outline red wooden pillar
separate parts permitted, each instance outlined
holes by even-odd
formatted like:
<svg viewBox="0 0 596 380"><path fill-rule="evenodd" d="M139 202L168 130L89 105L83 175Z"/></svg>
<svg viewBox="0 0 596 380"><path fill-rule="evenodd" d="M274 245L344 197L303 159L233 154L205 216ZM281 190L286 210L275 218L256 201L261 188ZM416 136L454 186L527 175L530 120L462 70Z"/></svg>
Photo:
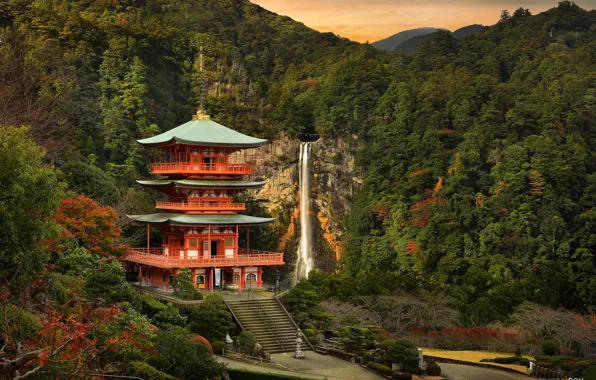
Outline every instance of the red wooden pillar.
<svg viewBox="0 0 596 380"><path fill-rule="evenodd" d="M239 282L240 287L240 291L244 290L245 284L245 269L244 267L240 267L240 284Z"/></svg>
<svg viewBox="0 0 596 380"><path fill-rule="evenodd" d="M139 281L139 288L143 287L142 286L142 267L139 263L139 271L138 275Z"/></svg>
<svg viewBox="0 0 596 380"><path fill-rule="evenodd" d="M257 288L260 289L262 288L262 267L258 267L257 278Z"/></svg>

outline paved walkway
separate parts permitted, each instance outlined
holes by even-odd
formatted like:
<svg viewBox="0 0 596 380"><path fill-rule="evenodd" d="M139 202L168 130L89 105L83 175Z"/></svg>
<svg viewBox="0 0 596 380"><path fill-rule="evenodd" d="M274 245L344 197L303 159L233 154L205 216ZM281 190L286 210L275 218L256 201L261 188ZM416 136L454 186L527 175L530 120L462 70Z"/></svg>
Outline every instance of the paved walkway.
<svg viewBox="0 0 596 380"><path fill-rule="evenodd" d="M507 371L502 371L495 369L445 363L438 363L442 370L441 375L451 380L514 380L529 379L528 376Z"/></svg>
<svg viewBox="0 0 596 380"><path fill-rule="evenodd" d="M251 371L289 375L311 379L322 380L326 379L333 380L379 380L384 378L355 364L327 355L322 355L308 351L305 359L293 359L291 353L272 354L272 359L279 364L289 369L288 371L240 362L217 356L216 360L227 365L231 368L246 369Z"/></svg>

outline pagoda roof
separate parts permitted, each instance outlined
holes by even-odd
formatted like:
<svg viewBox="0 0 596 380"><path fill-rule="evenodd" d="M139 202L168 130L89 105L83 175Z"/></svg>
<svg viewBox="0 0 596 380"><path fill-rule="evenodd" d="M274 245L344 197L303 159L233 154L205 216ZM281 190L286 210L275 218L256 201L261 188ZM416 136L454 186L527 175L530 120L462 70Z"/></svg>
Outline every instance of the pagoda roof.
<svg viewBox="0 0 596 380"><path fill-rule="evenodd" d="M197 119L188 122L170 130L155 136L143 139L137 140L141 145L150 146L166 145L174 143L203 146L213 146L243 148L255 148L263 145L268 141L265 139L261 139L248 136L219 124L213 120Z"/></svg>
<svg viewBox="0 0 596 380"><path fill-rule="evenodd" d="M270 223L276 220L273 218L264 218L251 216L240 214L188 214L166 213L156 213L145 215L128 215L129 218L138 222L159 224L182 225L195 225L199 226L218 225L233 225L256 226Z"/></svg>
<svg viewBox="0 0 596 380"><path fill-rule="evenodd" d="M187 188L230 188L249 189L262 187L266 182L236 181L238 180L210 180L188 179L162 179L160 180L137 180L136 182L144 186L153 187L166 187L171 186Z"/></svg>

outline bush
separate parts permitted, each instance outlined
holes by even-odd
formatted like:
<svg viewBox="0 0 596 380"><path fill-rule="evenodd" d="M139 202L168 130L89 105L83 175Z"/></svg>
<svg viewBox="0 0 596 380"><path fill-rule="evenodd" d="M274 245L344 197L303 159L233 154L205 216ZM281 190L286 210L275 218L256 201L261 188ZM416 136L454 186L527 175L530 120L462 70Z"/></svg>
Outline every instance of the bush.
<svg viewBox="0 0 596 380"><path fill-rule="evenodd" d="M427 370L428 375L433 376L438 376L441 374L441 370L440 366L436 363L434 362L430 362L427 366L426 372Z"/></svg>
<svg viewBox="0 0 596 380"><path fill-rule="evenodd" d="M307 339L310 344L313 345L313 346L318 344L318 341L316 337L312 336L310 337L307 338Z"/></svg>
<svg viewBox="0 0 596 380"><path fill-rule="evenodd" d="M372 361L372 353L370 352L365 352L362 359L362 363L365 365Z"/></svg>
<svg viewBox="0 0 596 380"><path fill-rule="evenodd" d="M387 339L380 344L380 348L384 350L387 350L392 344L396 342L396 340L392 339Z"/></svg>
<svg viewBox="0 0 596 380"><path fill-rule="evenodd" d="M185 326L187 318L181 315L176 307L168 306L165 310L161 310L151 318L152 323L161 328L167 325L180 326Z"/></svg>
<svg viewBox="0 0 596 380"><path fill-rule="evenodd" d="M144 362L140 361L131 361L128 366L127 375L132 376L138 377L147 380L177 380L177 378L175 377L160 371L154 367Z"/></svg>
<svg viewBox="0 0 596 380"><path fill-rule="evenodd" d="M3 319L3 322L0 326L0 345L4 345L4 336L11 336L16 342L23 342L34 338L37 334L41 326L39 318L34 314L29 312L18 306L9 304L9 305L0 305L0 315Z"/></svg>
<svg viewBox="0 0 596 380"><path fill-rule="evenodd" d="M412 374L404 372L393 372L392 376L391 374L392 379L399 380L411 380L412 378Z"/></svg>
<svg viewBox="0 0 596 380"><path fill-rule="evenodd" d="M310 329L315 331L315 334L317 330L316 328L313 324L309 323L304 323L303 326L303 331L307 329Z"/></svg>
<svg viewBox="0 0 596 380"><path fill-rule="evenodd" d="M303 329L302 331L307 338L315 336L316 334L315 330L311 329Z"/></svg>
<svg viewBox="0 0 596 380"><path fill-rule="evenodd" d="M193 334L189 334L188 337L190 340L200 344L204 346L208 349L209 355L211 357L213 357L214 351L213 353L213 349L211 345L207 339L199 335Z"/></svg>
<svg viewBox="0 0 596 380"><path fill-rule="evenodd" d="M551 340L545 340L542 345L542 350L544 355L552 356L553 355L557 355L559 352L559 346L555 341Z"/></svg>
<svg viewBox="0 0 596 380"><path fill-rule="evenodd" d="M240 334L239 339L239 343L240 349L249 354L251 354L253 349L257 342L255 337L252 332L248 331L244 331Z"/></svg>
<svg viewBox="0 0 596 380"><path fill-rule="evenodd" d="M142 297L142 313L146 315L151 318L151 317L159 312L168 308L165 304L149 296Z"/></svg>
<svg viewBox="0 0 596 380"><path fill-rule="evenodd" d="M193 307L190 316L188 325L190 332L206 337L209 341L224 340L226 336L230 331L233 326L232 317L221 295L216 294L212 294L205 297L202 303Z"/></svg>
<svg viewBox="0 0 596 380"><path fill-rule="evenodd" d="M372 369L384 375L390 376L394 373L393 372L391 368L383 364L379 363L369 362L367 365L367 367Z"/></svg>
<svg viewBox="0 0 596 380"><path fill-rule="evenodd" d="M511 356L513 357L500 357L493 359L493 362L501 364L510 364L519 363L524 358L516 356Z"/></svg>
<svg viewBox="0 0 596 380"><path fill-rule="evenodd" d="M227 344L225 342L221 341L214 341L211 345L212 348L214 353L219 354L221 354L223 350L227 348Z"/></svg>

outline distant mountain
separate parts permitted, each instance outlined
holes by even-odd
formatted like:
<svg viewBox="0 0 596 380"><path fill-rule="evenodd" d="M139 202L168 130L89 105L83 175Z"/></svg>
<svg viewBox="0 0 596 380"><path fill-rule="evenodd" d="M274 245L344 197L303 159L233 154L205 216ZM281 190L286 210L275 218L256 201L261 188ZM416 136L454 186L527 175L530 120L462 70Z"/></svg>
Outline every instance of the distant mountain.
<svg viewBox="0 0 596 380"><path fill-rule="evenodd" d="M423 27L425 28L420 28L408 30L403 31L384 39L378 41L373 43L372 46L381 49L388 51L393 51L402 43L412 38L437 32L438 28L430 27Z"/></svg>
<svg viewBox="0 0 596 380"><path fill-rule="evenodd" d="M431 41L436 32L432 33L418 36L408 39L397 46L394 50L396 52L408 54L413 53L417 50L419 44L425 41Z"/></svg>
<svg viewBox="0 0 596 380"><path fill-rule="evenodd" d="M429 34L421 35L411 38L403 42L397 46L394 50L396 52L408 54L416 51L420 43L427 41L431 41L433 37L436 33L436 31ZM477 24L473 24L456 30L453 34L456 38L462 38L469 35L483 31L487 28L483 25Z"/></svg>
<svg viewBox="0 0 596 380"><path fill-rule="evenodd" d="M478 24L474 24L472 25L466 26L456 30L453 33L456 38L462 38L468 35L484 31L487 27L483 25Z"/></svg>

